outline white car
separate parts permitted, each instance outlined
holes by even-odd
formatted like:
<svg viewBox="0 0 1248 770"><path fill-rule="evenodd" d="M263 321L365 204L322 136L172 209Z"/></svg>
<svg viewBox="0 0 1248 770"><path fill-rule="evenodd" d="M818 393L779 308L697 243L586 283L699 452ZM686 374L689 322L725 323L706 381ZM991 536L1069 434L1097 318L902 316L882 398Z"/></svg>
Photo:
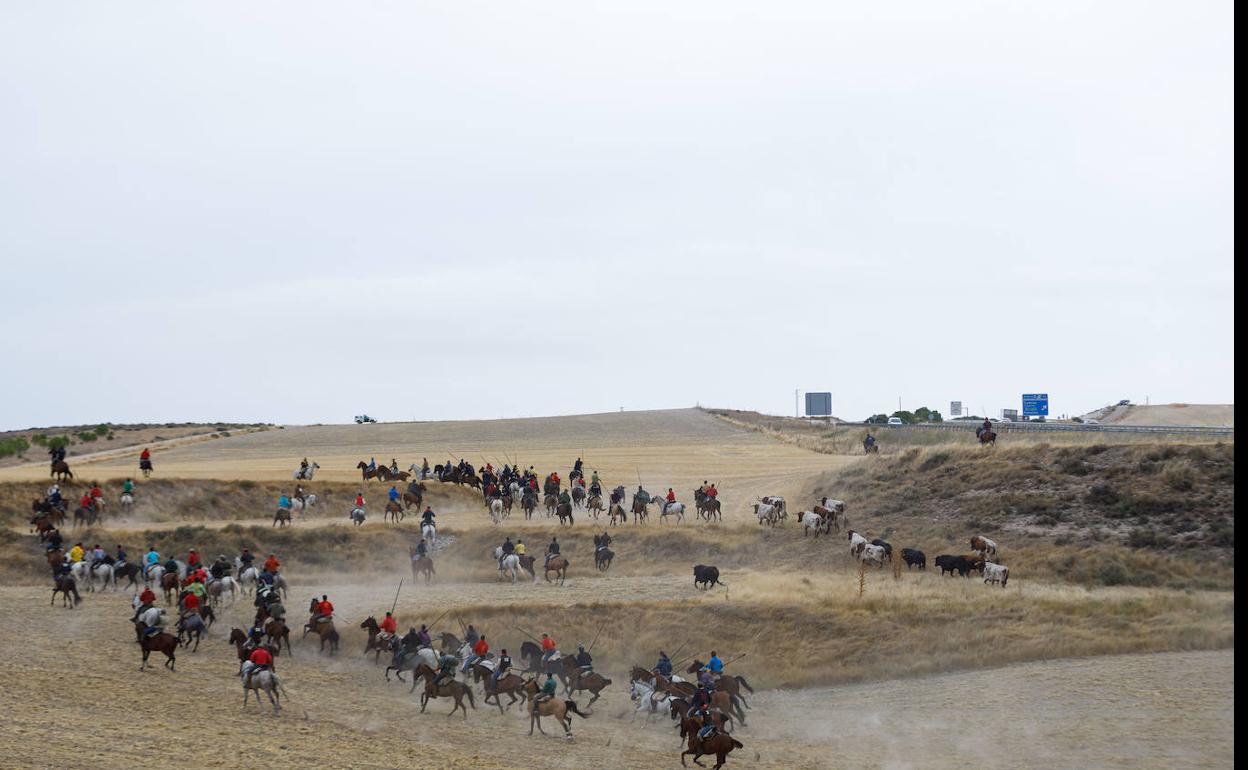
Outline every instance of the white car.
<svg viewBox="0 0 1248 770"><path fill-rule="evenodd" d="M1087 425L1091 425L1095 426L1100 424L1098 420L1090 418L1083 420L1083 424Z"/></svg>
<svg viewBox="0 0 1248 770"><path fill-rule="evenodd" d="M904 423L901 418L894 416L888 418L887 425L890 426L903 426Z"/></svg>

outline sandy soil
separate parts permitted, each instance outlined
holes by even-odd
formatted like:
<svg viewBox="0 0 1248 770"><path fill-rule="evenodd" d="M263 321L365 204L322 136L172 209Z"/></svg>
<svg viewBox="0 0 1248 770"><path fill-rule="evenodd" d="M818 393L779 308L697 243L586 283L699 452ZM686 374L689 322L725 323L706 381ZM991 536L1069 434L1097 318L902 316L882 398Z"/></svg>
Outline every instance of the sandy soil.
<svg viewBox="0 0 1248 770"><path fill-rule="evenodd" d="M1234 404L1188 404L1176 403L1161 405L1132 405L1123 409L1118 409L1101 421L1106 424L1166 426L1234 427Z"/></svg>
<svg viewBox="0 0 1248 770"><path fill-rule="evenodd" d="M292 699L281 718L253 704L243 713L234 657L222 640L228 625L242 623L242 604L229 611L199 652L179 654L178 671L137 672L139 654L128 631L125 595L92 596L77 610L48 610L44 588L2 588L7 623L0 627L0 649L23 651L0 660L10 703L21 704L0 721L0 745L8 768L44 768L89 758L93 767L126 767L189 751L197 766L230 767L263 765L383 768L604 767L676 766L679 748L668 721L630 723L631 706L623 686L610 688L588 721L576 720L572 742L555 737L527 737L527 717L479 705L467 721L445 719L448 703L435 702L424 716L404 685L384 683L380 671L348 645L335 660L316 656L306 644L278 662ZM1026 664L974 672L839 688L760 692L753 697L749 725L736 733L746 747L729 764L756 767L946 768L983 767L1229 767L1233 761L1233 651L1111 657ZM667 592L660 581L622 581L621 589L658 595ZM441 596L427 595L404 602L407 611L438 604ZM338 592L344 604L352 605L373 589L362 586L358 597L346 586ZM508 588L491 589L492 601L506 601Z"/></svg>

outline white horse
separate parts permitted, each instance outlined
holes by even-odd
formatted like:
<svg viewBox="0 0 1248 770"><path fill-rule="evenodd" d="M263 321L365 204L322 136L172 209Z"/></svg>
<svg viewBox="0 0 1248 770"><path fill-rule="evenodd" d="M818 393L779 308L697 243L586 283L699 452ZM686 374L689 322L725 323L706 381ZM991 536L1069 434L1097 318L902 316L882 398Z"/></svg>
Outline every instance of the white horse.
<svg viewBox="0 0 1248 770"><path fill-rule="evenodd" d="M250 566L240 572L238 580L239 585L244 595L249 596L253 594L258 580L259 572L255 566Z"/></svg>
<svg viewBox="0 0 1248 770"><path fill-rule="evenodd" d="M503 556L502 546L495 547L494 556L497 563L501 559L501 566L500 573L505 576L509 576L513 585L516 581L521 572L520 565L520 557L514 553ZM537 582L536 572L535 570L533 580Z"/></svg>
<svg viewBox="0 0 1248 770"><path fill-rule="evenodd" d="M316 505L317 499L315 494L307 494L302 502L298 497L290 497L291 511L302 511L310 509Z"/></svg>
<svg viewBox="0 0 1248 770"><path fill-rule="evenodd" d="M436 527L431 523L424 523L421 528L421 533L426 542L431 549L436 542Z"/></svg>
<svg viewBox="0 0 1248 770"><path fill-rule="evenodd" d="M120 497L120 506L123 511L127 511L134 505L134 499L132 494L124 491Z"/></svg>
<svg viewBox="0 0 1248 770"><path fill-rule="evenodd" d="M492 499L489 504L489 514L492 520L493 524L498 525L504 510L504 505L501 499Z"/></svg>
<svg viewBox="0 0 1248 770"><path fill-rule="evenodd" d="M313 462L307 467L306 471L302 468L294 470L293 478L296 480L313 480L315 471L320 467L318 463Z"/></svg>
<svg viewBox="0 0 1248 770"><path fill-rule="evenodd" d="M261 689L267 695L273 707L275 714L280 712L280 700L286 693L277 676L272 670L262 670L250 676L250 683L247 676L255 666L250 661L246 661L241 672L244 694L243 710L246 708L250 692L255 690L258 705Z"/></svg>
<svg viewBox="0 0 1248 770"><path fill-rule="evenodd" d="M648 722L653 720L654 716L662 710L669 710L672 697L669 693L657 693L655 689L651 684L638 680L632 683L630 698L637 703L632 718L634 722L638 714L646 712Z"/></svg>
<svg viewBox="0 0 1248 770"><path fill-rule="evenodd" d="M231 606L236 600L236 593L238 590L238 584L231 576L225 576L218 580L211 580L206 587L210 601L216 605L228 590Z"/></svg>
<svg viewBox="0 0 1248 770"><path fill-rule="evenodd" d="M97 581L102 583L102 590L107 588L111 582L114 591L117 589L114 567L108 564L99 564L94 567L89 569L90 581L90 590L94 591L94 586Z"/></svg>
<svg viewBox="0 0 1248 770"><path fill-rule="evenodd" d="M673 515L676 519L677 524L683 523L685 505L680 502L674 502L668 503L664 500L660 500L661 506L660 518L660 523L663 523L665 518Z"/></svg>
<svg viewBox="0 0 1248 770"><path fill-rule="evenodd" d="M356 507L352 509L349 515L349 518L358 525L362 525L366 518L365 511L361 508Z"/></svg>

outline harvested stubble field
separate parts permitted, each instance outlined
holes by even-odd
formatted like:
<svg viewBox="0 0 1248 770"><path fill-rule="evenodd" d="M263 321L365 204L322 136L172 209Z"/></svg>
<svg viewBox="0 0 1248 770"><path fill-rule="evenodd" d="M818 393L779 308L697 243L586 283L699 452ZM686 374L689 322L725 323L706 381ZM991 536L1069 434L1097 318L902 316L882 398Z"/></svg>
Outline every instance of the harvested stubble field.
<svg viewBox="0 0 1248 770"><path fill-rule="evenodd" d="M17 711L0 729L8 767L41 767L64 762L108 745L98 766L125 766L184 747L189 728L208 736L215 748L196 761L212 768L269 763L331 767L677 767L678 744L669 722L628 722L627 667L652 662L659 648L743 655L729 666L759 690L729 766L804 767L998 766L1007 750L1010 766L1222 767L1232 759L1234 602L1233 587L1233 563L1194 572L1188 556L1101 542L1059 546L1052 537L1005 534L998 538L1013 573L1005 590L967 579L873 569L861 596L843 536L804 539L792 520L773 530L754 524L745 503L754 495L779 490L797 504L815 492L835 492L849 503L852 524L890 532L895 547L922 546L932 558L946 540L955 545L970 531L953 507L935 524L902 508L886 510L872 481L881 467L809 453L689 410L641 419L635 432L616 422L612 442L587 440L613 415L520 425L438 424L421 428L458 444L512 441L503 427L533 436L518 449L566 468L580 451L608 478L644 458L643 477L664 468L679 490L716 473L728 500L724 525L616 527L612 570L593 571L591 533L608 528L600 521L561 529L543 516L524 523L518 513L495 529L473 497L430 484L441 526L435 582L411 584L406 550L419 536L414 524L350 526L339 507L326 505L282 531L269 526L273 497L303 454L321 462L323 476L308 487L335 500L358 487L331 457L420 460L415 444L338 445L337 455L273 444L309 431L353 431L383 426L288 429L180 449L195 456L168 463L179 470L210 462L233 471L217 481L196 472L193 481L140 482L148 506L81 537L180 554L193 544L209 556L246 547L281 553L294 586L288 605L297 622L310 596L328 592L337 606L344 647L337 658L319 657L307 643L277 663L293 697L282 717L236 710L241 698L225 633L251 614L245 601L227 610L200 652L179 654L178 672L139 672L124 592L88 595L79 610L49 609L37 550L16 509L6 511L1 552L8 567L0 598L12 614L0 635L3 649L31 649L31 656L1 662ZM449 609L438 630L475 622L495 646L516 649L528 633L552 632L566 650L601 634L594 652L599 669L615 680L587 721L576 720L574 741L527 736L527 718L479 705L466 723L442 717L450 705L436 701L423 716L405 686L385 683L378 668L362 658L361 619L388 610L400 577L407 577L396 611L402 625L432 621ZM567 585L500 582L489 553L505 534L522 537L535 552L557 534L573 565ZM1142 553L1168 577L1154 585L1109 586L1060 566L1068 555L1088 564ZM117 703L174 705L115 709L84 698L46 697L63 689L68 672ZM693 563L718 563L729 588L694 590L690 568ZM29 501L31 481L0 486L0 511ZM181 707L189 695L212 705L210 720ZM235 457L205 458L237 440Z"/></svg>

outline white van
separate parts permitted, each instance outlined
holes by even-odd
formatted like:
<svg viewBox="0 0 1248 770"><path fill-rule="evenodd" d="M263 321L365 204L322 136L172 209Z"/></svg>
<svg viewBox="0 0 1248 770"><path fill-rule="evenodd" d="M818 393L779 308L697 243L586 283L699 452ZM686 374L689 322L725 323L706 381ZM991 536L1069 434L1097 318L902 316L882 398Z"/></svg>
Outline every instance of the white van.
<svg viewBox="0 0 1248 770"><path fill-rule="evenodd" d="M888 418L887 425L890 426L903 426L904 423L901 418L894 416Z"/></svg>

